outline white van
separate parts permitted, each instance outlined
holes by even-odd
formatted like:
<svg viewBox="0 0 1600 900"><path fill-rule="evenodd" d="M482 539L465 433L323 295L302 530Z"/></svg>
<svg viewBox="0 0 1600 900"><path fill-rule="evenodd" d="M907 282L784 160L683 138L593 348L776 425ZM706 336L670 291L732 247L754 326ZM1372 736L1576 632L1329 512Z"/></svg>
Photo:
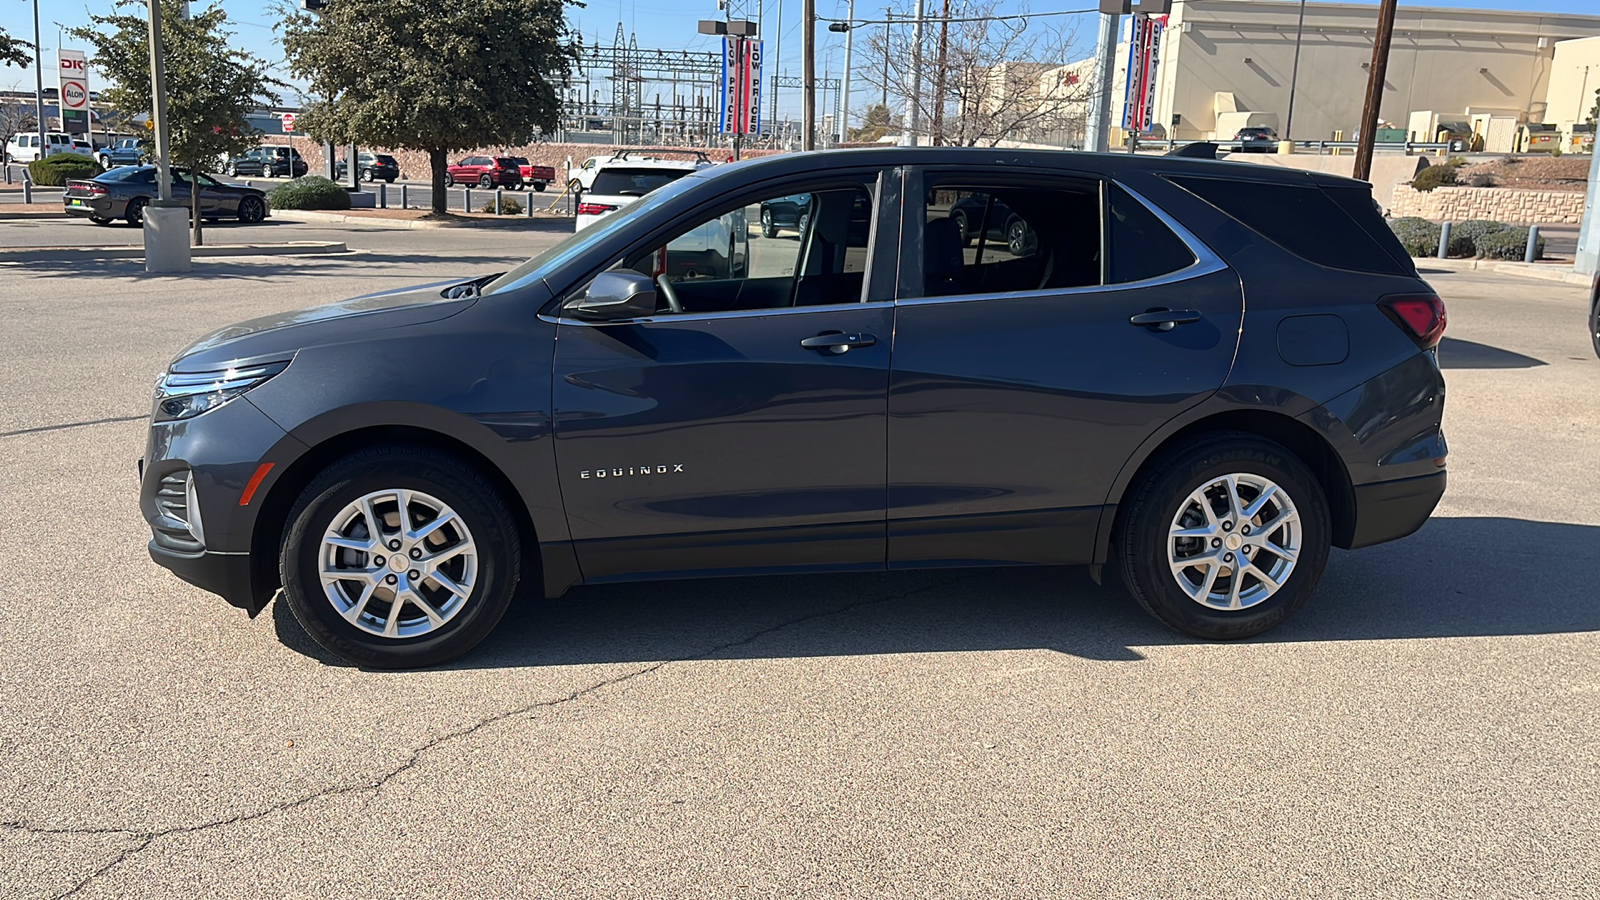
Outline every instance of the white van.
<svg viewBox="0 0 1600 900"><path fill-rule="evenodd" d="M50 133L45 135L46 143L41 146L37 132L13 135L6 145L6 158L8 162L26 163L58 153L73 151L73 140L71 135L62 133Z"/></svg>

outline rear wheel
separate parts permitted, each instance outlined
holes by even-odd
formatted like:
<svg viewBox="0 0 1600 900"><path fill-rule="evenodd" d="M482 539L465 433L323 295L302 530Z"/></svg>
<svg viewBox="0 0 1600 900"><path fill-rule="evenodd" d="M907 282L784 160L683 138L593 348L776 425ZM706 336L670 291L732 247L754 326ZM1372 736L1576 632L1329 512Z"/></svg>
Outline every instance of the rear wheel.
<svg viewBox="0 0 1600 900"><path fill-rule="evenodd" d="M146 198L137 197L128 201L125 216L126 220L130 225L137 226L142 226L143 211L148 202Z"/></svg>
<svg viewBox="0 0 1600 900"><path fill-rule="evenodd" d="M1119 566L1125 586L1143 608L1174 629L1207 640L1252 638L1276 626L1301 607L1317 586L1329 553L1331 526L1327 502L1315 477L1296 456L1278 444L1244 433L1226 432L1203 436L1173 449L1128 493L1131 501L1115 535Z"/></svg>
<svg viewBox="0 0 1600 900"><path fill-rule="evenodd" d="M489 175L484 175L480 177L479 182L480 187L487 189L492 188L493 182Z"/></svg>
<svg viewBox="0 0 1600 900"><path fill-rule="evenodd" d="M238 174L238 166L230 162L225 173L231 177L236 177Z"/></svg>
<svg viewBox="0 0 1600 900"><path fill-rule="evenodd" d="M536 192L543 192L546 187L546 183L541 181L537 182L534 182L533 187Z"/></svg>
<svg viewBox="0 0 1600 900"><path fill-rule="evenodd" d="M1600 290L1596 290L1596 295L1592 303L1590 322L1590 330L1593 346L1597 356L1600 356Z"/></svg>
<svg viewBox="0 0 1600 900"><path fill-rule="evenodd" d="M446 454L420 448L389 446L358 452L332 465L308 485L293 508L279 557L284 594L296 619L321 646L354 664L378 668L412 668L440 663L472 649L495 627L510 603L520 570L520 547L514 518L492 484L474 469Z"/></svg>
<svg viewBox="0 0 1600 900"><path fill-rule="evenodd" d="M777 233L777 229L770 209L763 208L760 213L762 237L771 238L775 237Z"/></svg>

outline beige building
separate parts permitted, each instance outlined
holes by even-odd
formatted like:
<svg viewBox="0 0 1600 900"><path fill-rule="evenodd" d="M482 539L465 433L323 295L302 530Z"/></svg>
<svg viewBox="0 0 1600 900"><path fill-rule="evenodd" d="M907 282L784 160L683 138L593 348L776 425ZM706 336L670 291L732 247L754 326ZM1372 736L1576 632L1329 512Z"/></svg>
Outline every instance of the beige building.
<svg viewBox="0 0 1600 900"><path fill-rule="evenodd" d="M1175 0L1162 41L1154 89L1154 122L1178 139L1227 138L1245 124L1269 125L1295 140L1331 139L1337 131L1352 139L1359 125L1378 14L1377 6L1340 3L1307 3L1297 79L1293 75L1299 3L1274 0ZM1600 14L1592 16L1469 9L1400 6L1397 15L1379 119L1403 130L1431 131L1440 121L1477 123L1486 137L1492 124L1497 144L1484 149L1510 151L1519 124L1552 122L1570 131L1571 122L1585 120L1600 80ZM1128 44L1118 46L1113 95L1113 127L1121 123ZM1062 67L1087 79L1093 72L1092 59ZM1295 83L1293 121L1289 121L1290 84ZM1433 134L1418 133L1412 139L1432 140Z"/></svg>

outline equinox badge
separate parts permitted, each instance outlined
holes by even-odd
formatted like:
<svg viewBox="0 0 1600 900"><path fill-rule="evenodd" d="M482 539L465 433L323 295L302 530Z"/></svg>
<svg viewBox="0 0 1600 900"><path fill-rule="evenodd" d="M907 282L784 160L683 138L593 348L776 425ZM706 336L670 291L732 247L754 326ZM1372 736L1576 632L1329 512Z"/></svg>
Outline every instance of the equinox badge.
<svg viewBox="0 0 1600 900"><path fill-rule="evenodd" d="M673 465L603 468L595 470L584 470L579 473L581 479L668 474L684 472L684 464L673 464Z"/></svg>

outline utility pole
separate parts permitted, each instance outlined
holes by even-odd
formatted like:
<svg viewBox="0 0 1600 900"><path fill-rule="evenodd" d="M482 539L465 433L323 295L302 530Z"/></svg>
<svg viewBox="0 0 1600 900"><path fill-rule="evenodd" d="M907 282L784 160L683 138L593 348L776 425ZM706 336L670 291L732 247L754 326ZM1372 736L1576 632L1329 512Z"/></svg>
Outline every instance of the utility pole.
<svg viewBox="0 0 1600 900"><path fill-rule="evenodd" d="M1099 29L1097 41L1094 81L1089 98L1085 128L1084 151L1105 152L1109 149L1109 140L1112 78L1120 16L1130 10L1129 0L1099 0Z"/></svg>
<svg viewBox="0 0 1600 900"><path fill-rule="evenodd" d="M1370 176L1375 137L1383 93L1396 9L1396 0L1382 0L1367 88L1354 165L1353 177L1359 180L1368 180Z"/></svg>
<svg viewBox="0 0 1600 900"><path fill-rule="evenodd" d="M943 0L943 9L941 15L939 44L935 85L932 134L932 143L936 146L944 144L943 133L945 100L947 84L948 27L950 12L950 0Z"/></svg>
<svg viewBox="0 0 1600 900"><path fill-rule="evenodd" d="M166 114L164 49L161 38L161 0L148 0L149 12L149 39L152 77L152 117L155 135L158 185L158 206L172 203L169 128Z"/></svg>
<svg viewBox="0 0 1600 900"><path fill-rule="evenodd" d="M39 142L37 158L42 159L48 147L46 135L46 124L44 115L42 69L42 44L40 36L38 0L34 0L33 6L35 39L34 43L36 78L36 113L37 137Z"/></svg>
<svg viewBox="0 0 1600 900"><path fill-rule="evenodd" d="M854 25L853 18L854 0L849 0L847 7L846 33L841 91L841 111L839 127L839 142L843 143L849 139L848 128L852 73L851 64Z"/></svg>
<svg viewBox="0 0 1600 900"><path fill-rule="evenodd" d="M1289 92L1288 106L1284 130L1280 138L1292 141L1292 125L1299 64L1300 60L1306 0L1301 0L1297 28L1295 48Z"/></svg>
<svg viewBox="0 0 1600 900"><path fill-rule="evenodd" d="M1592 155L1584 210L1575 260L1575 271L1582 274L1595 275L1600 272L1600 148L1596 148Z"/></svg>
<svg viewBox="0 0 1600 900"><path fill-rule="evenodd" d="M924 0L916 0L914 7L913 35L912 80L910 94L908 98L907 124L905 145L910 146L917 146L919 137L922 70L922 57Z"/></svg>
<svg viewBox="0 0 1600 900"><path fill-rule="evenodd" d="M815 150L816 125L815 82L815 0L803 0L802 22L803 38L803 93L804 97L802 150Z"/></svg>
<svg viewBox="0 0 1600 900"><path fill-rule="evenodd" d="M155 135L158 178L158 199L144 210L142 218L146 271L152 273L173 273L191 271L192 263L188 230L189 210L173 201L170 162L171 147L166 110L166 82L161 20L161 0L148 0L149 14L149 38L152 81L152 117Z"/></svg>

